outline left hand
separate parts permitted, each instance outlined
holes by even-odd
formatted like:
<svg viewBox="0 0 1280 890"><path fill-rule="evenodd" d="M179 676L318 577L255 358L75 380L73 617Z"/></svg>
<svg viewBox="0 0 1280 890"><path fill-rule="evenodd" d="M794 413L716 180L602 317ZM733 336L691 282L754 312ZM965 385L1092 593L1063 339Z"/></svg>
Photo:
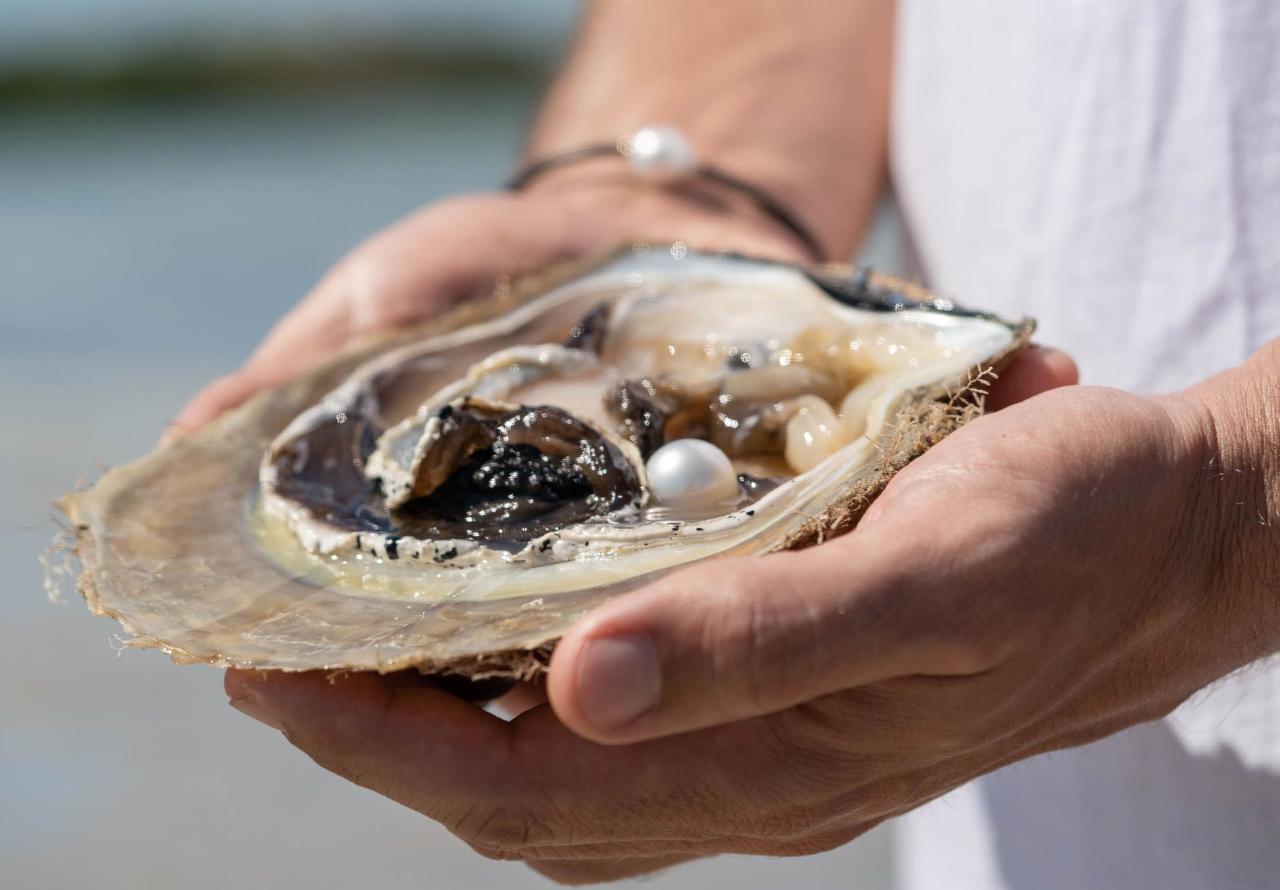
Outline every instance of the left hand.
<svg viewBox="0 0 1280 890"><path fill-rule="evenodd" d="M1210 573L1218 540L1204 516L1197 479L1210 455L1201 408L1190 398L1152 399L1078 386L1040 395L965 426L900 473L853 532L807 551L703 562L599 608L559 642L547 681L550 705L535 706L509 722L403 677L227 674L232 704L278 729L322 766L438 820L486 856L522 859L560 881L579 882L637 874L688 858L723 852L802 854L830 849L981 774L1033 754L1085 742L1167 713L1192 692L1255 656L1231 637L1232 604ZM1063 356L1032 352L1001 394L1007 400L1074 379Z"/></svg>

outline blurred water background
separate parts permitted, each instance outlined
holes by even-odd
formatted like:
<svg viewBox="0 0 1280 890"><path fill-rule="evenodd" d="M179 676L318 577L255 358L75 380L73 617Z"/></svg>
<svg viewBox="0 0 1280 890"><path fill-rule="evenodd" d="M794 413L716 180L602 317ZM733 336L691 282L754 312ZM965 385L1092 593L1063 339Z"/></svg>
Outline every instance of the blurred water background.
<svg viewBox="0 0 1280 890"><path fill-rule="evenodd" d="M387 888L546 887L550 884L518 865L484 861L429 821L321 771L268 730L227 708L218 670L174 667L159 652L121 651L114 623L90 616L77 600L57 608L44 600L37 557L57 529L49 501L101 469L144 454L179 405L209 379L237 365L271 323L348 247L415 206L451 192L492 187L513 163L534 102L571 30L576 4L567 0L357 0L0 0L0 481L0 563L7 567L0 635L0 886L18 888ZM720 859L677 869L644 884L656 888L888 888L890 836L883 829L840 851L801 860ZM898 261L889 223L883 224L866 250L874 263L892 267Z"/></svg>

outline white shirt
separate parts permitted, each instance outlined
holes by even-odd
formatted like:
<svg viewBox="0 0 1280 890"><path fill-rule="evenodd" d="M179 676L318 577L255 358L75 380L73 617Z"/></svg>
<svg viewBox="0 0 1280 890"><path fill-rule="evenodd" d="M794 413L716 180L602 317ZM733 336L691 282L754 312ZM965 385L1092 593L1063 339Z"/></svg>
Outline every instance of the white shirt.
<svg viewBox="0 0 1280 890"><path fill-rule="evenodd" d="M1080 363L1085 382L1151 392L1176 390L1241 361L1280 330L1280 3L1275 0L901 0L899 16L893 163L898 196L921 266L934 287L969 304L1040 319L1040 340L1068 349ZM903 819L901 874L911 890L1055 890L1280 888L1280 665L1257 665L1204 691L1170 717L1082 748L1047 755L1004 769Z"/></svg>

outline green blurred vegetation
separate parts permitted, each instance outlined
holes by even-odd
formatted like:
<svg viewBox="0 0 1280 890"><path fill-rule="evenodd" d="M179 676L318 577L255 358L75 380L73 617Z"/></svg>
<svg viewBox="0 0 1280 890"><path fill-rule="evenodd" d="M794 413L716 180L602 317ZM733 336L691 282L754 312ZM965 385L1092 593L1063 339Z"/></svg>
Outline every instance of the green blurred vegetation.
<svg viewBox="0 0 1280 890"><path fill-rule="evenodd" d="M76 68L31 66L0 70L0 107L26 106L49 107L121 102L147 102L302 92L326 92L410 85L433 85L451 82L540 85L548 77L553 63L494 52L472 51L451 55L416 47L378 45L352 49L307 51L265 48L227 53L210 52L207 47L171 47L117 62Z"/></svg>

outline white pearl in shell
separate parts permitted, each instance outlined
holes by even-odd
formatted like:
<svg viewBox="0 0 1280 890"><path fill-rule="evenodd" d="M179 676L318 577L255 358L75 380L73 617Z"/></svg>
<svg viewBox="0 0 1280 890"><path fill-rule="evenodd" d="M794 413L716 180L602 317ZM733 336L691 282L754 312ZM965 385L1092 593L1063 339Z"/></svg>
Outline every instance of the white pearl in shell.
<svg viewBox="0 0 1280 890"><path fill-rule="evenodd" d="M729 503L739 495L740 491L736 472L728 456L714 444L698 439L678 439L662 446L653 453L645 466L651 495L658 505L684 509L708 508Z"/></svg>
<svg viewBox="0 0 1280 890"><path fill-rule="evenodd" d="M670 182L692 175L696 170L699 163L696 153L684 135L674 127L663 125L651 125L636 131L627 142L626 156L632 173L642 179L659 182Z"/></svg>

